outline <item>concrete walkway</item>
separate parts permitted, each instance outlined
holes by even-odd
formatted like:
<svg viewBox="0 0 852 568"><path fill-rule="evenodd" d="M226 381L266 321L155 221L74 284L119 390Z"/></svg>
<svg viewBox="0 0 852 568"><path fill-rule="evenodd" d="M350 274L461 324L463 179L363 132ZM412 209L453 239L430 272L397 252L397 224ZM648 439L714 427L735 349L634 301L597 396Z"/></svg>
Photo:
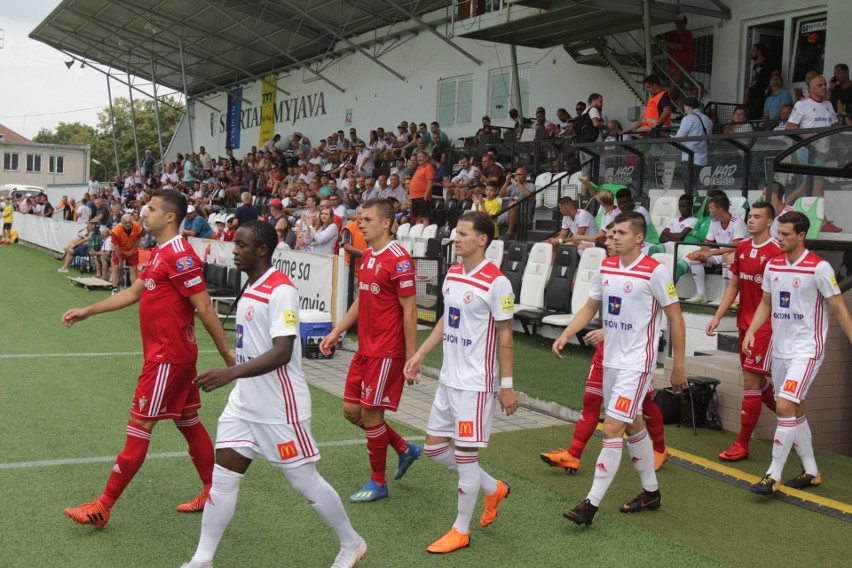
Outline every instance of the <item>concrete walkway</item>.
<svg viewBox="0 0 852 568"><path fill-rule="evenodd" d="M349 350L338 349L333 359L302 359L302 366L309 384L342 399L345 380L351 360L355 353ZM388 417L425 432L430 409L438 384L437 378L421 376L417 384L405 386L399 409L396 413L389 413ZM491 432L505 432L517 430L538 428L568 424L567 421L521 407L514 415L507 417L497 406Z"/></svg>

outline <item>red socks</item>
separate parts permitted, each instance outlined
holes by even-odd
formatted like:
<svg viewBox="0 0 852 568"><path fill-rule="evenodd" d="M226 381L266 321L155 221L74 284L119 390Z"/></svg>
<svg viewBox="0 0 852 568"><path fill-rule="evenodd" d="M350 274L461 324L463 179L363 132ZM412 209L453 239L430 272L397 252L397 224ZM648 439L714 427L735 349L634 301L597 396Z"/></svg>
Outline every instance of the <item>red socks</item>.
<svg viewBox="0 0 852 568"><path fill-rule="evenodd" d="M583 399L583 409L579 420L575 425L572 443L568 449L568 453L575 458L580 459L587 443L596 430L600 416L601 406L603 398L600 394L585 392Z"/></svg>
<svg viewBox="0 0 852 568"><path fill-rule="evenodd" d="M651 392L648 392L643 401L643 408L642 410L647 430L652 439L653 451L657 453L662 453L666 451L663 419L661 411L654 401Z"/></svg>
<svg viewBox="0 0 852 568"><path fill-rule="evenodd" d="M776 404L773 386L771 379L767 378L761 390L761 396L762 402L766 405L768 409L775 413L776 409Z"/></svg>
<svg viewBox="0 0 852 568"><path fill-rule="evenodd" d="M188 443L188 452L192 459L193 463L204 486L204 491L209 493L212 483L213 468L215 463L215 454L213 445L209 435L197 414L191 417L175 420L175 424Z"/></svg>
<svg viewBox="0 0 852 568"><path fill-rule="evenodd" d="M111 508L138 471L145 459L149 445L151 432L133 422L128 422L126 429L127 438L123 451L119 454L114 465L105 489L99 499L105 508Z"/></svg>
<svg viewBox="0 0 852 568"><path fill-rule="evenodd" d="M372 471L371 478L379 485L384 486L386 482L385 477L387 453L388 441L388 429L386 424L382 423L371 427L363 426L367 436L367 450Z"/></svg>
<svg viewBox="0 0 852 568"><path fill-rule="evenodd" d="M408 442L401 436L389 425L385 424L388 437L388 445L393 448L398 455L401 455L407 452L409 448ZM362 429L366 430L361 419L354 424Z"/></svg>
<svg viewBox="0 0 852 568"><path fill-rule="evenodd" d="M749 448L749 442L760 416L762 403L761 396L761 391L754 389L746 389L742 400L740 421L741 427L736 443L747 449Z"/></svg>

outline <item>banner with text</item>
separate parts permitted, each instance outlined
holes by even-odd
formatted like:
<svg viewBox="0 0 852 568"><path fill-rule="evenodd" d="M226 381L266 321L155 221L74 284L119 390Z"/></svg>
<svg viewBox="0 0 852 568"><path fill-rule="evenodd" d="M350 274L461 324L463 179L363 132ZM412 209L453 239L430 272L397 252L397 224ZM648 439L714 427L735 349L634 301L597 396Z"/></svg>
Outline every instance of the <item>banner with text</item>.
<svg viewBox="0 0 852 568"><path fill-rule="evenodd" d="M243 92L243 88L236 88L233 92L228 94L227 104L226 127L226 146L235 149L240 148L241 120L242 101L241 99Z"/></svg>
<svg viewBox="0 0 852 568"><path fill-rule="evenodd" d="M271 75L265 78L265 82L261 83L261 113L260 136L258 146L262 145L267 141L273 138L275 134L275 116L276 96L277 76Z"/></svg>

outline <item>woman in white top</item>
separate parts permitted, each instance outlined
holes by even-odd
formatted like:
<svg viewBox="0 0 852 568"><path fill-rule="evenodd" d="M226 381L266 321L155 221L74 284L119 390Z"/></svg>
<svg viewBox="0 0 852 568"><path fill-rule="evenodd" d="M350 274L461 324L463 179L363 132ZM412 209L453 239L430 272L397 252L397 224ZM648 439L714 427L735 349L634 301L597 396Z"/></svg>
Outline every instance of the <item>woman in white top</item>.
<svg viewBox="0 0 852 568"><path fill-rule="evenodd" d="M337 226L334 222L334 215L332 207L321 207L319 215L311 224L305 235L306 250L310 252L330 254L334 254L337 241L338 233Z"/></svg>

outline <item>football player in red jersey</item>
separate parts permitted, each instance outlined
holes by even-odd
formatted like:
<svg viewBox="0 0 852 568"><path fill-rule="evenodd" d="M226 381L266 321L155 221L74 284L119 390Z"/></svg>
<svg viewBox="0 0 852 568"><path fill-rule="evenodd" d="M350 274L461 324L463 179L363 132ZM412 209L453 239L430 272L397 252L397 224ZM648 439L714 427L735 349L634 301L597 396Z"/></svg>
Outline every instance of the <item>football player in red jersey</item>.
<svg viewBox="0 0 852 568"><path fill-rule="evenodd" d="M416 347L417 307L414 263L406 250L393 240L390 232L394 219L394 206L386 199L373 199L363 203L360 227L369 246L360 259L358 297L345 316L320 343L322 353L330 354L341 333L358 323L358 351L351 363L344 393L343 414L349 421L365 430L367 437L367 447L372 473L368 484L349 498L353 502L368 502L388 497L388 489L385 477L388 444L392 446L400 457L394 479L400 479L421 453L421 448L406 441L384 421L385 410L397 411L405 380L403 373L405 361L414 354Z"/></svg>
<svg viewBox="0 0 852 568"><path fill-rule="evenodd" d="M144 462L153 428L159 420L172 419L188 442L190 455L203 483L203 490L195 499L178 507L178 512L195 512L203 510L212 482L214 455L211 440L196 411L201 407L198 389L195 384L197 352L194 317L196 311L228 367L236 363L207 291L201 262L188 242L179 236L178 228L186 214L187 202L183 195L173 190L158 190L150 202L146 228L159 244L154 250L144 276L122 292L85 308L68 310L62 317L62 324L69 327L94 315L118 310L139 302L140 322L143 345L144 365L138 381L126 429L127 439L123 451L118 455L105 489L101 496L76 508L66 508L63 513L74 522L102 527L107 524L113 505Z"/></svg>
<svg viewBox="0 0 852 568"><path fill-rule="evenodd" d="M761 286L766 264L773 258L783 254L776 241L769 235L775 214L773 206L766 201L753 204L748 215L748 228L751 238L738 243L731 268L731 279L713 318L706 328L707 335L713 336L722 318L739 294L740 301L737 313L737 324L741 342L764 295ZM732 446L719 454L719 458L725 461L735 461L746 459L749 454L749 441L759 419L762 403L774 412L776 408L772 383L766 379L770 374L772 334L771 324L768 320L757 332L755 347L749 355L740 350L744 392L741 413L741 429L738 437Z"/></svg>

